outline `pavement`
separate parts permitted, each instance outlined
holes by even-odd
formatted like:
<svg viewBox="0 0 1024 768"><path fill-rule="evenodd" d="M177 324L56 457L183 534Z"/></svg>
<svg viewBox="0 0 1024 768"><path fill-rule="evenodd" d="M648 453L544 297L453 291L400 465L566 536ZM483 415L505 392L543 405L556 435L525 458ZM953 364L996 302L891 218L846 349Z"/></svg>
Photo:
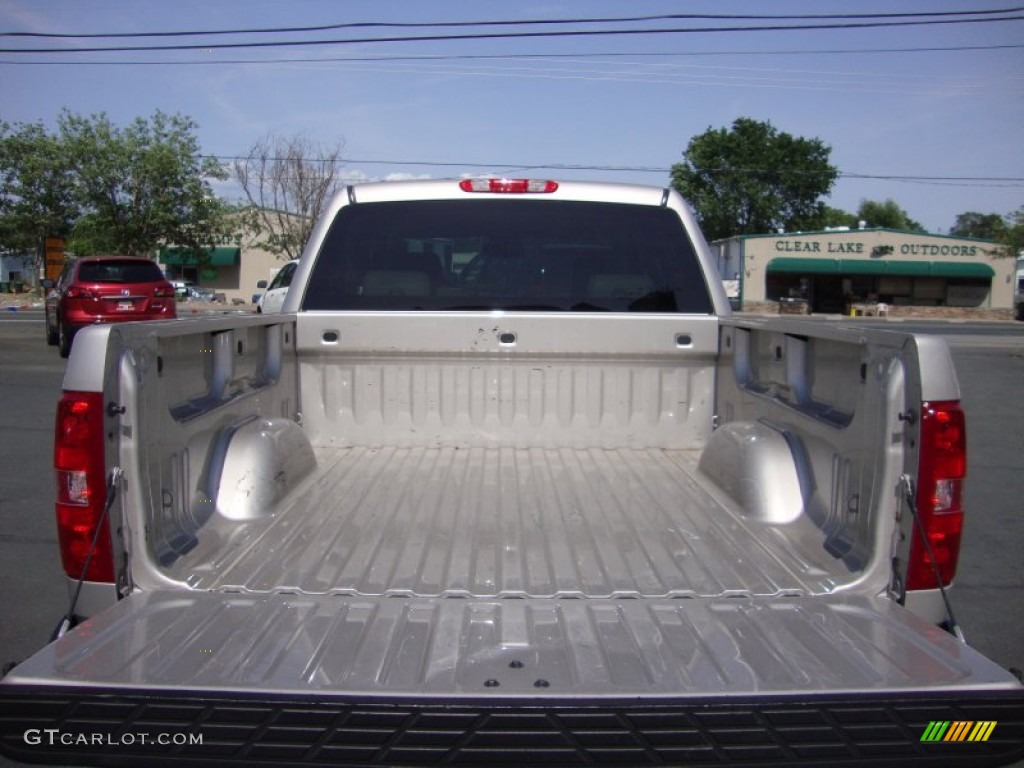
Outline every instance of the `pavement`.
<svg viewBox="0 0 1024 768"><path fill-rule="evenodd" d="M244 313L255 312L255 305L249 303L237 305L227 302L179 301L178 306L178 316L187 316L191 314L222 312L237 312ZM42 298L29 294L0 294L0 311L13 312L31 310L40 311L44 309L44 303Z"/></svg>
<svg viewBox="0 0 1024 768"><path fill-rule="evenodd" d="M8 311L12 311L28 309L43 309L43 300L31 294L0 294L0 309Z"/></svg>

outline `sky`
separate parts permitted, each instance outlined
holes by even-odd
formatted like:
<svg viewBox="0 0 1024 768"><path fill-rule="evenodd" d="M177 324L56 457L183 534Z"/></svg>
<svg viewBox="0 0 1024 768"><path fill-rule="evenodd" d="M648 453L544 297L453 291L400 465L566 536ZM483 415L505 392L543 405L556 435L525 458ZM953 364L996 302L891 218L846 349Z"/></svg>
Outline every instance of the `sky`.
<svg viewBox="0 0 1024 768"><path fill-rule="evenodd" d="M119 125L160 110L194 118L203 153L227 159L242 154L268 133L342 145L347 181L413 178L455 178L467 174L619 181L664 186L692 137L747 116L795 136L819 139L832 148L831 161L841 172L827 203L853 213L862 200L894 200L929 231L945 234L966 210L1005 215L1024 206L1024 1L1016 0L820 0L524 0L514 3L491 0L287 0L0 0L0 121L54 123L62 108L84 115L104 112ZM806 18L812 16L896 13L955 14L889 18ZM217 34L224 31L358 24L331 29ZM84 51L112 47L194 46L186 50ZM240 201L242 193L230 183L217 183L217 194ZM653 18L673 14L776 18ZM159 32L198 32L194 35L95 37ZM637 21L587 21L645 16ZM748 29L763 26L816 28Z"/></svg>

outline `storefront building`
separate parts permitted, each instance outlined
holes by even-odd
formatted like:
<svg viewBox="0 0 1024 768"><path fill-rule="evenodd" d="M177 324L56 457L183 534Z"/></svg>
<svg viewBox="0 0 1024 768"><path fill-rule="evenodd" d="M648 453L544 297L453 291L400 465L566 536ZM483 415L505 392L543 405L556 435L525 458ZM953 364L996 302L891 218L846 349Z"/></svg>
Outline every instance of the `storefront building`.
<svg viewBox="0 0 1024 768"><path fill-rule="evenodd" d="M238 283L241 260L241 248L231 246L210 248L201 254L187 247L162 247L157 258L163 267L166 276L173 280L180 280L198 285L216 286L220 281L230 285Z"/></svg>
<svg viewBox="0 0 1024 768"><path fill-rule="evenodd" d="M168 278L194 284L224 296L226 302L248 304L254 301L263 291L257 287L258 281L265 280L269 283L288 260L287 255L270 253L258 244L256 235L249 231L238 243L210 248L199 254L189 248L172 246L161 248L157 254L157 261Z"/></svg>
<svg viewBox="0 0 1024 768"><path fill-rule="evenodd" d="M719 270L735 306L747 311L773 311L789 303L799 304L816 313L850 313L854 307L882 305L885 309L930 308L939 315L944 310L995 310L1013 312L1015 259L1005 257L999 245L988 241L883 229L843 229L818 232L744 236L714 242L711 247L717 258Z"/></svg>
<svg viewBox="0 0 1024 768"><path fill-rule="evenodd" d="M166 247L160 250L157 260L169 279L188 282L222 295L228 303L252 303L263 291L256 286L260 280L270 281L286 262L285 257L272 254L250 243L240 246L224 246L208 249L200 260L190 248Z"/></svg>
<svg viewBox="0 0 1024 768"><path fill-rule="evenodd" d="M31 254L20 254L9 252L0 252L0 292L19 292L37 283L36 270L34 266L35 257Z"/></svg>

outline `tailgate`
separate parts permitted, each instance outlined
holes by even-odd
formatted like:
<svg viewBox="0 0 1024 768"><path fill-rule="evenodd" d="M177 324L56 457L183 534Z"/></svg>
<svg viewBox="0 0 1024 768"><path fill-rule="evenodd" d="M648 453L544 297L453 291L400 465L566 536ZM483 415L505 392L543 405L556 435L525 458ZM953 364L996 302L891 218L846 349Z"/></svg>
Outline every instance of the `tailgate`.
<svg viewBox="0 0 1024 768"><path fill-rule="evenodd" d="M945 633L887 600L858 597L674 599L534 599L416 598L160 591L136 594L95 617L14 669L0 684L3 754L24 761L87 764L320 764L371 765L496 764L534 765L779 763L1000 765L1024 757L1024 691L1013 676Z"/></svg>

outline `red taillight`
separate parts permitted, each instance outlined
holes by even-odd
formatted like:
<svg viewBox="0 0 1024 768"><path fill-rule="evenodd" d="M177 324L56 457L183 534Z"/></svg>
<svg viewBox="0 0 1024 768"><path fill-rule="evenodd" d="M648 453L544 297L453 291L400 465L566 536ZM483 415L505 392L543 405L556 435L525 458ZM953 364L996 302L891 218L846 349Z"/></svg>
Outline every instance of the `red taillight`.
<svg viewBox="0 0 1024 768"><path fill-rule="evenodd" d="M67 290L66 296L69 298L78 299L95 299L99 298L98 294L90 290L77 286L73 286Z"/></svg>
<svg viewBox="0 0 1024 768"><path fill-rule="evenodd" d="M963 410L955 400L922 403L919 463L916 502L918 513L943 585L949 584L954 577L959 553L963 520L962 485L966 472L966 430ZM908 590L933 589L938 587L934 566L918 530L912 535L906 584Z"/></svg>
<svg viewBox="0 0 1024 768"><path fill-rule="evenodd" d="M85 578L90 581L114 583L113 554L107 521L102 519L106 496L106 487L103 431L105 422L102 393L65 392L58 403L55 429L54 460L57 486L56 501L57 531L64 571L72 578L79 579L95 537L96 543ZM96 539L97 526L101 531Z"/></svg>
<svg viewBox="0 0 1024 768"><path fill-rule="evenodd" d="M548 180L511 179L484 178L480 179L463 179L459 184L460 189L466 192L517 193L552 193L558 189L558 182Z"/></svg>
<svg viewBox="0 0 1024 768"><path fill-rule="evenodd" d="M175 296L175 291L172 285L157 287L153 293L153 297L166 298L171 298Z"/></svg>

